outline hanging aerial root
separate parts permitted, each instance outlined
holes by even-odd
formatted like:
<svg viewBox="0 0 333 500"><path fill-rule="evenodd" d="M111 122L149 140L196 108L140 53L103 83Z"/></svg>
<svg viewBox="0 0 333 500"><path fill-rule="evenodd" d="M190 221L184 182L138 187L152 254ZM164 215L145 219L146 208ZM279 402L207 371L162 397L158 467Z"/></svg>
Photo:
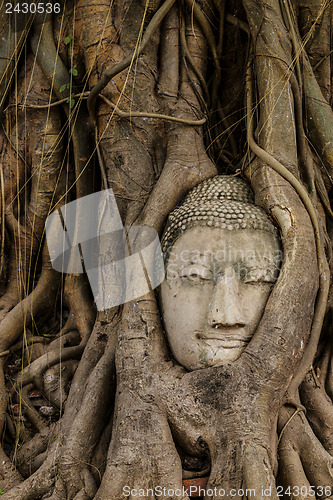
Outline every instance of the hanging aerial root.
<svg viewBox="0 0 333 500"><path fill-rule="evenodd" d="M157 113L153 113L137 111L133 111L127 112L120 109L118 105L115 104L103 95L97 96L106 103L113 108L115 114L120 117L129 119L138 117L141 118L150 118L168 121L171 121L192 126L199 126L205 124L207 118L203 118L199 120L188 120L163 114ZM26 105L26 107L33 109L47 109L50 107L58 106L66 103L68 98L64 98L46 105ZM78 97L83 99L87 99L89 95L89 92L74 94L73 97Z"/></svg>
<svg viewBox="0 0 333 500"><path fill-rule="evenodd" d="M308 58L304 56L304 61L303 79L304 85L305 103L307 114L307 124L311 139L320 155L324 160L326 168L331 176L333 175L333 112L330 105L323 96Z"/></svg>
<svg viewBox="0 0 333 500"><path fill-rule="evenodd" d="M323 247L317 213L305 188L295 176L275 158L256 143L253 136L253 130L254 126L252 113L253 105L253 90L252 63L249 63L246 77L247 99L247 136L249 147L260 160L268 165L291 184L301 199L308 213L312 223L314 231L316 246L319 277L319 291L316 303L313 319L310 338L308 343L300 365L288 389L288 398L294 405L297 398L297 392L300 384L311 367L316 352L326 310L327 303L330 285L329 270Z"/></svg>
<svg viewBox="0 0 333 500"><path fill-rule="evenodd" d="M139 48L124 59L122 61L106 71L99 82L94 86L90 93L88 100L88 109L91 120L94 125L96 122L96 117L95 108L97 97L110 81L119 73L135 62L135 61L143 51L155 31L156 31L176 0L165 0L162 5L154 15L149 24L142 38Z"/></svg>
<svg viewBox="0 0 333 500"><path fill-rule="evenodd" d="M180 38L179 29L180 29L179 10L177 3L169 12L166 17L162 27L160 39L160 63L159 80L157 88L159 96L164 96L176 100L178 95L179 85Z"/></svg>
<svg viewBox="0 0 333 500"><path fill-rule="evenodd" d="M15 16L15 20L14 22L12 15L5 13L5 7L7 10L7 5L3 2L0 7L0 30L1 34L0 57L0 116L1 116L5 105L6 99L11 87L12 82L16 74L16 67L26 42L33 20L33 15L31 14L26 20L24 15L24 21L20 20L19 16ZM13 30L13 23L15 23L15 30Z"/></svg>
<svg viewBox="0 0 333 500"><path fill-rule="evenodd" d="M65 96L71 100L71 95L77 93L77 89L72 84L71 76L58 54L54 41L52 17L47 14L42 24L36 22L34 26L34 35L31 40L32 49L36 56L38 62L58 98L61 99ZM76 197L79 198L87 195L92 192L92 156L91 139L88 113L81 100L74 109L72 113L69 105L63 107L69 120L71 137L73 142L75 169L75 177ZM83 216L77 213L78 220Z"/></svg>
<svg viewBox="0 0 333 500"><path fill-rule="evenodd" d="M51 429L49 435L43 434L43 440L33 438L30 448L27 444L19 460L28 457L31 463L32 471L40 467L36 472L11 492L10 499L27 499L36 495L52 491L50 499L62 500L64 498L85 498L89 499L93 498L97 487L89 466L94 447L97 443L109 414L108 406L114 390L113 386L115 332L110 333L106 347L106 341L108 334L101 333L102 328L99 324L88 341L86 351L72 382L69 396L62 419ZM117 323L116 309L106 328L108 333ZM60 342L62 338L58 338L55 342ZM45 449L49 443L49 450ZM101 419L103 413L105 418Z"/></svg>
<svg viewBox="0 0 333 500"><path fill-rule="evenodd" d="M211 27L208 20L203 12L195 0L185 0L191 10L193 10L194 15L205 37L214 59L216 84L219 84L221 80L221 73L220 62L218 58L216 44L214 35Z"/></svg>
<svg viewBox="0 0 333 500"><path fill-rule="evenodd" d="M187 62L189 63L190 67L199 81L205 100L205 102L201 96L198 92L200 103L202 104L203 102L208 109L210 102L210 96L207 84L202 74L195 63L190 50L189 50L186 37L186 28L185 21L183 18L182 21L180 31L180 37L181 47L184 58L184 62L187 68ZM196 89L196 83L191 76L189 69L187 70L188 77L191 81L193 89Z"/></svg>
<svg viewBox="0 0 333 500"><path fill-rule="evenodd" d="M115 113L122 118L129 118L129 119L137 117L158 119L184 124L191 126L200 126L206 124L206 117L199 120L189 120L162 114L156 113L136 112L138 111L125 112L121 110L118 106L114 104L108 99L102 95L99 97L110 106L113 108Z"/></svg>
<svg viewBox="0 0 333 500"><path fill-rule="evenodd" d="M0 320L24 297L28 295L32 282L35 278L39 254L41 250L45 222L51 207L56 205L65 189L64 180L64 173L62 169L63 139L59 137L61 126L60 110L53 109L49 111L39 111L34 114L35 126L27 139L26 149L31 145L31 169L18 158L17 160L19 168L24 168L26 177L32 172L28 189L27 182L23 185L25 202L24 207L21 200L23 193L16 193L16 197L12 196L7 202L5 222L10 233L11 243L8 268L8 282L5 294L0 298ZM24 222L22 221L23 217L16 218L14 214L17 203L17 214L24 214ZM19 190L21 182L17 179L17 189Z"/></svg>
<svg viewBox="0 0 333 500"><path fill-rule="evenodd" d="M147 225L161 231L166 217L185 193L199 182L218 173L216 167L208 156L204 145L202 129L185 126L178 124L170 124L168 136L167 155L162 172L159 177L142 212L137 219L135 223ZM163 101L172 114L182 118L185 117L191 119L200 111L200 101L191 84L190 76L181 68L179 79L179 95L177 101L172 97L163 97ZM206 62L207 42L198 26L188 41L188 49L199 72L204 75L206 69ZM169 87L164 87L164 94L169 94ZM199 85L196 92L202 93ZM173 88L171 83L171 93Z"/></svg>
<svg viewBox="0 0 333 500"><path fill-rule="evenodd" d="M45 267L35 288L30 295L11 310L0 324L0 351L3 352L8 350L11 345L15 342L22 333L25 327L29 325L31 321L41 313L45 314L53 310L57 291L60 279L59 273L48 268L49 255L45 244L43 255L43 260ZM5 420L5 413L7 405L7 398L4 377L4 357L0 357L0 430L2 430Z"/></svg>

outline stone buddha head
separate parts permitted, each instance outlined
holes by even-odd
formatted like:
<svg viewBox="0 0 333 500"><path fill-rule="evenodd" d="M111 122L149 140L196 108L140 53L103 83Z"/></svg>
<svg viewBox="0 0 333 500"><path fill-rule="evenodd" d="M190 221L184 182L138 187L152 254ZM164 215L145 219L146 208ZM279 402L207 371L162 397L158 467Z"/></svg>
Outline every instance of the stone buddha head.
<svg viewBox="0 0 333 500"><path fill-rule="evenodd" d="M277 278L281 261L281 246L278 232L264 210L254 204L253 193L244 180L231 176L217 176L204 181L191 190L182 202L169 216L162 239L162 248L165 256L166 278L160 288L160 300L166 335L172 352L177 361L189 370L221 365L237 360L252 337L260 321L273 285Z"/></svg>

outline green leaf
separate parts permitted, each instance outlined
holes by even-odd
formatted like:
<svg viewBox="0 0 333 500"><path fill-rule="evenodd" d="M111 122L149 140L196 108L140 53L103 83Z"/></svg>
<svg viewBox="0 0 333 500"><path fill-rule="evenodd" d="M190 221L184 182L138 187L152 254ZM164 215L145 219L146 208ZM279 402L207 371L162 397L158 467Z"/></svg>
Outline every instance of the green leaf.
<svg viewBox="0 0 333 500"><path fill-rule="evenodd" d="M71 73L73 76L77 76L78 74L78 72L76 68L76 65L74 65L73 68L72 67L69 71L70 75Z"/></svg>
<svg viewBox="0 0 333 500"><path fill-rule="evenodd" d="M5 492L0 489L0 495L6 494L5 493Z"/></svg>
<svg viewBox="0 0 333 500"><path fill-rule="evenodd" d="M64 40L65 45L67 45L72 41L73 37L73 35L68 35L70 36L67 36Z"/></svg>
<svg viewBox="0 0 333 500"><path fill-rule="evenodd" d="M61 93L65 90L66 90L67 87L68 89L67 84L64 84L60 87L59 92Z"/></svg>
<svg viewBox="0 0 333 500"><path fill-rule="evenodd" d="M66 103L69 103L70 105L71 110L75 105L75 99L71 96L67 98Z"/></svg>

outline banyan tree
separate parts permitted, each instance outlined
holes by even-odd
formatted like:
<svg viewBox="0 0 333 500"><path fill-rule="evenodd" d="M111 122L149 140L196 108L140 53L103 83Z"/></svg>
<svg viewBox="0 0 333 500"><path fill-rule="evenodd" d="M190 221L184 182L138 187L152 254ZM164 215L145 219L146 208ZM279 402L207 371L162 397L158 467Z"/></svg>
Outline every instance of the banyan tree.
<svg viewBox="0 0 333 500"><path fill-rule="evenodd" d="M333 5L329 0L66 0L38 3L0 2L0 242L0 493L4 499L101 500L142 497L149 498L188 499L192 493L182 485L205 484L207 498L282 497L323 500L333 496L333 411L332 268L332 211L330 203L333 169L332 53ZM81 252L78 260L83 266L57 270L45 233L49 217L104 191L112 194L117 202L113 206L128 234L137 227L155 231L161 242L167 279L160 286L111 307L99 307ZM98 269L115 260L117 240L111 232L94 250ZM222 244L256 255L266 251L260 263L219 254ZM119 285L116 274L104 272L100 290L112 290ZM95 225L112 210L107 202L99 210ZM173 259L186 258L180 267ZM69 260L78 250L68 249Z"/></svg>

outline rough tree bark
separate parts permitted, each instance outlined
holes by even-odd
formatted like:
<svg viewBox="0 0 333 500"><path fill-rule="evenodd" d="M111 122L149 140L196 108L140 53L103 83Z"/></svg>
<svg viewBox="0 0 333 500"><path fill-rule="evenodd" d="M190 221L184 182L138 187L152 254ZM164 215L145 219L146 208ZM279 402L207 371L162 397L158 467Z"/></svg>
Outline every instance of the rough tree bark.
<svg viewBox="0 0 333 500"><path fill-rule="evenodd" d="M331 273L332 269L332 211L330 203L333 169L332 52L332 5L324 0L75 0L59 1L59 12L24 16L4 2L0 3L0 184L1 188L0 323L0 492L6 500L50 499L121 500L124 486L136 489L160 487L172 490L182 487L184 455L206 466L207 489L238 490L234 498L249 496L239 490L254 489L259 498L268 487L274 500L286 492L286 496L304 500L315 496L321 500L333 496L333 366ZM85 274L61 274L52 269L44 234L46 216L67 202L112 187L124 225L149 225L161 234L168 214L193 185L220 172L244 176L251 184L258 204L264 208L280 228L285 259L256 334L238 361L230 365L188 372L173 360L165 340L155 292L123 305L98 313ZM164 498L189 498L169 493ZM215 492L206 498L223 498Z"/></svg>

